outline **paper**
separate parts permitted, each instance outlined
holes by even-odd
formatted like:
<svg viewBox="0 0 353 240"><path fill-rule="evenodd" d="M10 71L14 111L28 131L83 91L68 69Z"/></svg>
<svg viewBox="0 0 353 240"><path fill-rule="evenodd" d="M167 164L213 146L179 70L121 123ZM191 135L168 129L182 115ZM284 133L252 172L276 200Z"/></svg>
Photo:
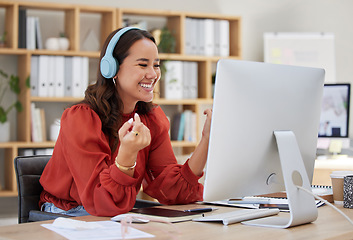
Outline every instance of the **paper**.
<svg viewBox="0 0 353 240"><path fill-rule="evenodd" d="M62 221L55 224L42 224L42 226L57 233L70 240L92 240L96 239L102 240L117 239L126 239L147 238L151 238L155 236L133 228L128 226L128 231L124 234L124 238L123 238L122 233L122 228L120 223L109 221L86 222L77 220L67 219L71 221L66 223ZM77 226L75 227L65 227L68 223ZM73 221L77 221L77 223L73 224ZM55 225L60 226L55 228Z"/></svg>
<svg viewBox="0 0 353 240"><path fill-rule="evenodd" d="M266 204L233 204L228 202L230 201L226 200L209 202L204 202L202 203L210 204L226 206L236 207L252 209L265 208L279 208L281 212L289 212L288 201L288 199L284 198L263 198L265 199L269 199L269 202ZM324 205L325 203L321 201L315 199L316 207L320 207Z"/></svg>
<svg viewBox="0 0 353 240"><path fill-rule="evenodd" d="M340 140L331 140L329 148L329 152L332 153L340 153L342 149L342 141Z"/></svg>

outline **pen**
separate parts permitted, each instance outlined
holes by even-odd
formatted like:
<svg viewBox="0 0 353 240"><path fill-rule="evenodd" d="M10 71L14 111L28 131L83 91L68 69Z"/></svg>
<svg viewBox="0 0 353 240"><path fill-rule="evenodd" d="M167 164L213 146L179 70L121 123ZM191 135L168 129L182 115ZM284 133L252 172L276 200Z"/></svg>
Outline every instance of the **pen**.
<svg viewBox="0 0 353 240"><path fill-rule="evenodd" d="M198 208L196 209L192 209L184 210L184 212L199 212L201 213L206 212L210 212L218 209L216 208Z"/></svg>
<svg viewBox="0 0 353 240"><path fill-rule="evenodd" d="M228 204L268 204L270 203L270 199L254 199L252 200L232 200L228 201Z"/></svg>

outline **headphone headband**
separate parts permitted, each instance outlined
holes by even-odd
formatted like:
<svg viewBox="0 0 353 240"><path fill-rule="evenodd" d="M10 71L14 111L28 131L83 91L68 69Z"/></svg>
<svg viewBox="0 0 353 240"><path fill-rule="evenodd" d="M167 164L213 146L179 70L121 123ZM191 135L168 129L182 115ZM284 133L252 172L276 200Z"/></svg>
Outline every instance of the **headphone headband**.
<svg viewBox="0 0 353 240"><path fill-rule="evenodd" d="M100 70L103 77L107 78L111 78L115 76L119 69L119 64L117 60L113 57L113 53L114 49L120 38L124 33L133 29L139 29L135 27L126 27L121 29L113 36L109 42L105 52L105 54L101 60L100 65Z"/></svg>

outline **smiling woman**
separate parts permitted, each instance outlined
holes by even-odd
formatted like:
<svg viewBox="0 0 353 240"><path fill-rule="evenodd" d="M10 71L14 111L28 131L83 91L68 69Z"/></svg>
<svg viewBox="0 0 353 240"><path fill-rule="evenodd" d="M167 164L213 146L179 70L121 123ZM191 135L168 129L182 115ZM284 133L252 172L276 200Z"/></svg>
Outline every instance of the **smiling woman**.
<svg viewBox="0 0 353 240"><path fill-rule="evenodd" d="M130 47L129 54L120 66L117 75L112 78L116 80L117 90L123 102L124 108L123 113L129 113L133 111L138 101L149 102L153 100L153 90L155 85L160 78L161 74L159 62L157 46L151 39L144 38L137 41Z"/></svg>
<svg viewBox="0 0 353 240"><path fill-rule="evenodd" d="M113 216L130 211L134 206L138 192L143 184L144 192L156 199L163 204L184 204L202 200L203 187L198 181L202 175L206 160L208 146L211 116L211 110L206 110L207 117L200 142L194 153L184 165L177 164L170 141L169 133L169 122L165 114L159 106L152 104L153 90L161 75L159 63L158 50L152 35L146 31L134 28L123 28L112 32L108 37L101 52L99 72L95 83L87 88L84 100L65 110L62 116L60 132L52 156L43 173L40 181L44 189L41 195L40 204L44 211L54 211L71 215L90 214L100 216Z"/></svg>

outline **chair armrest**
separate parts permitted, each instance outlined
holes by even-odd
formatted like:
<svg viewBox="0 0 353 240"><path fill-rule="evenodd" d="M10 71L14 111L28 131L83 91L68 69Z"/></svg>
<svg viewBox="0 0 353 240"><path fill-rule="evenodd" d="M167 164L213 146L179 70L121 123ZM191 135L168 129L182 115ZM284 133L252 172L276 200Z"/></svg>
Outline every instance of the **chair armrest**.
<svg viewBox="0 0 353 240"><path fill-rule="evenodd" d="M29 222L33 222L40 221L51 220L55 219L59 217L63 217L68 218L73 216L71 216L62 214L46 212L37 210L31 210L29 213L28 223Z"/></svg>

